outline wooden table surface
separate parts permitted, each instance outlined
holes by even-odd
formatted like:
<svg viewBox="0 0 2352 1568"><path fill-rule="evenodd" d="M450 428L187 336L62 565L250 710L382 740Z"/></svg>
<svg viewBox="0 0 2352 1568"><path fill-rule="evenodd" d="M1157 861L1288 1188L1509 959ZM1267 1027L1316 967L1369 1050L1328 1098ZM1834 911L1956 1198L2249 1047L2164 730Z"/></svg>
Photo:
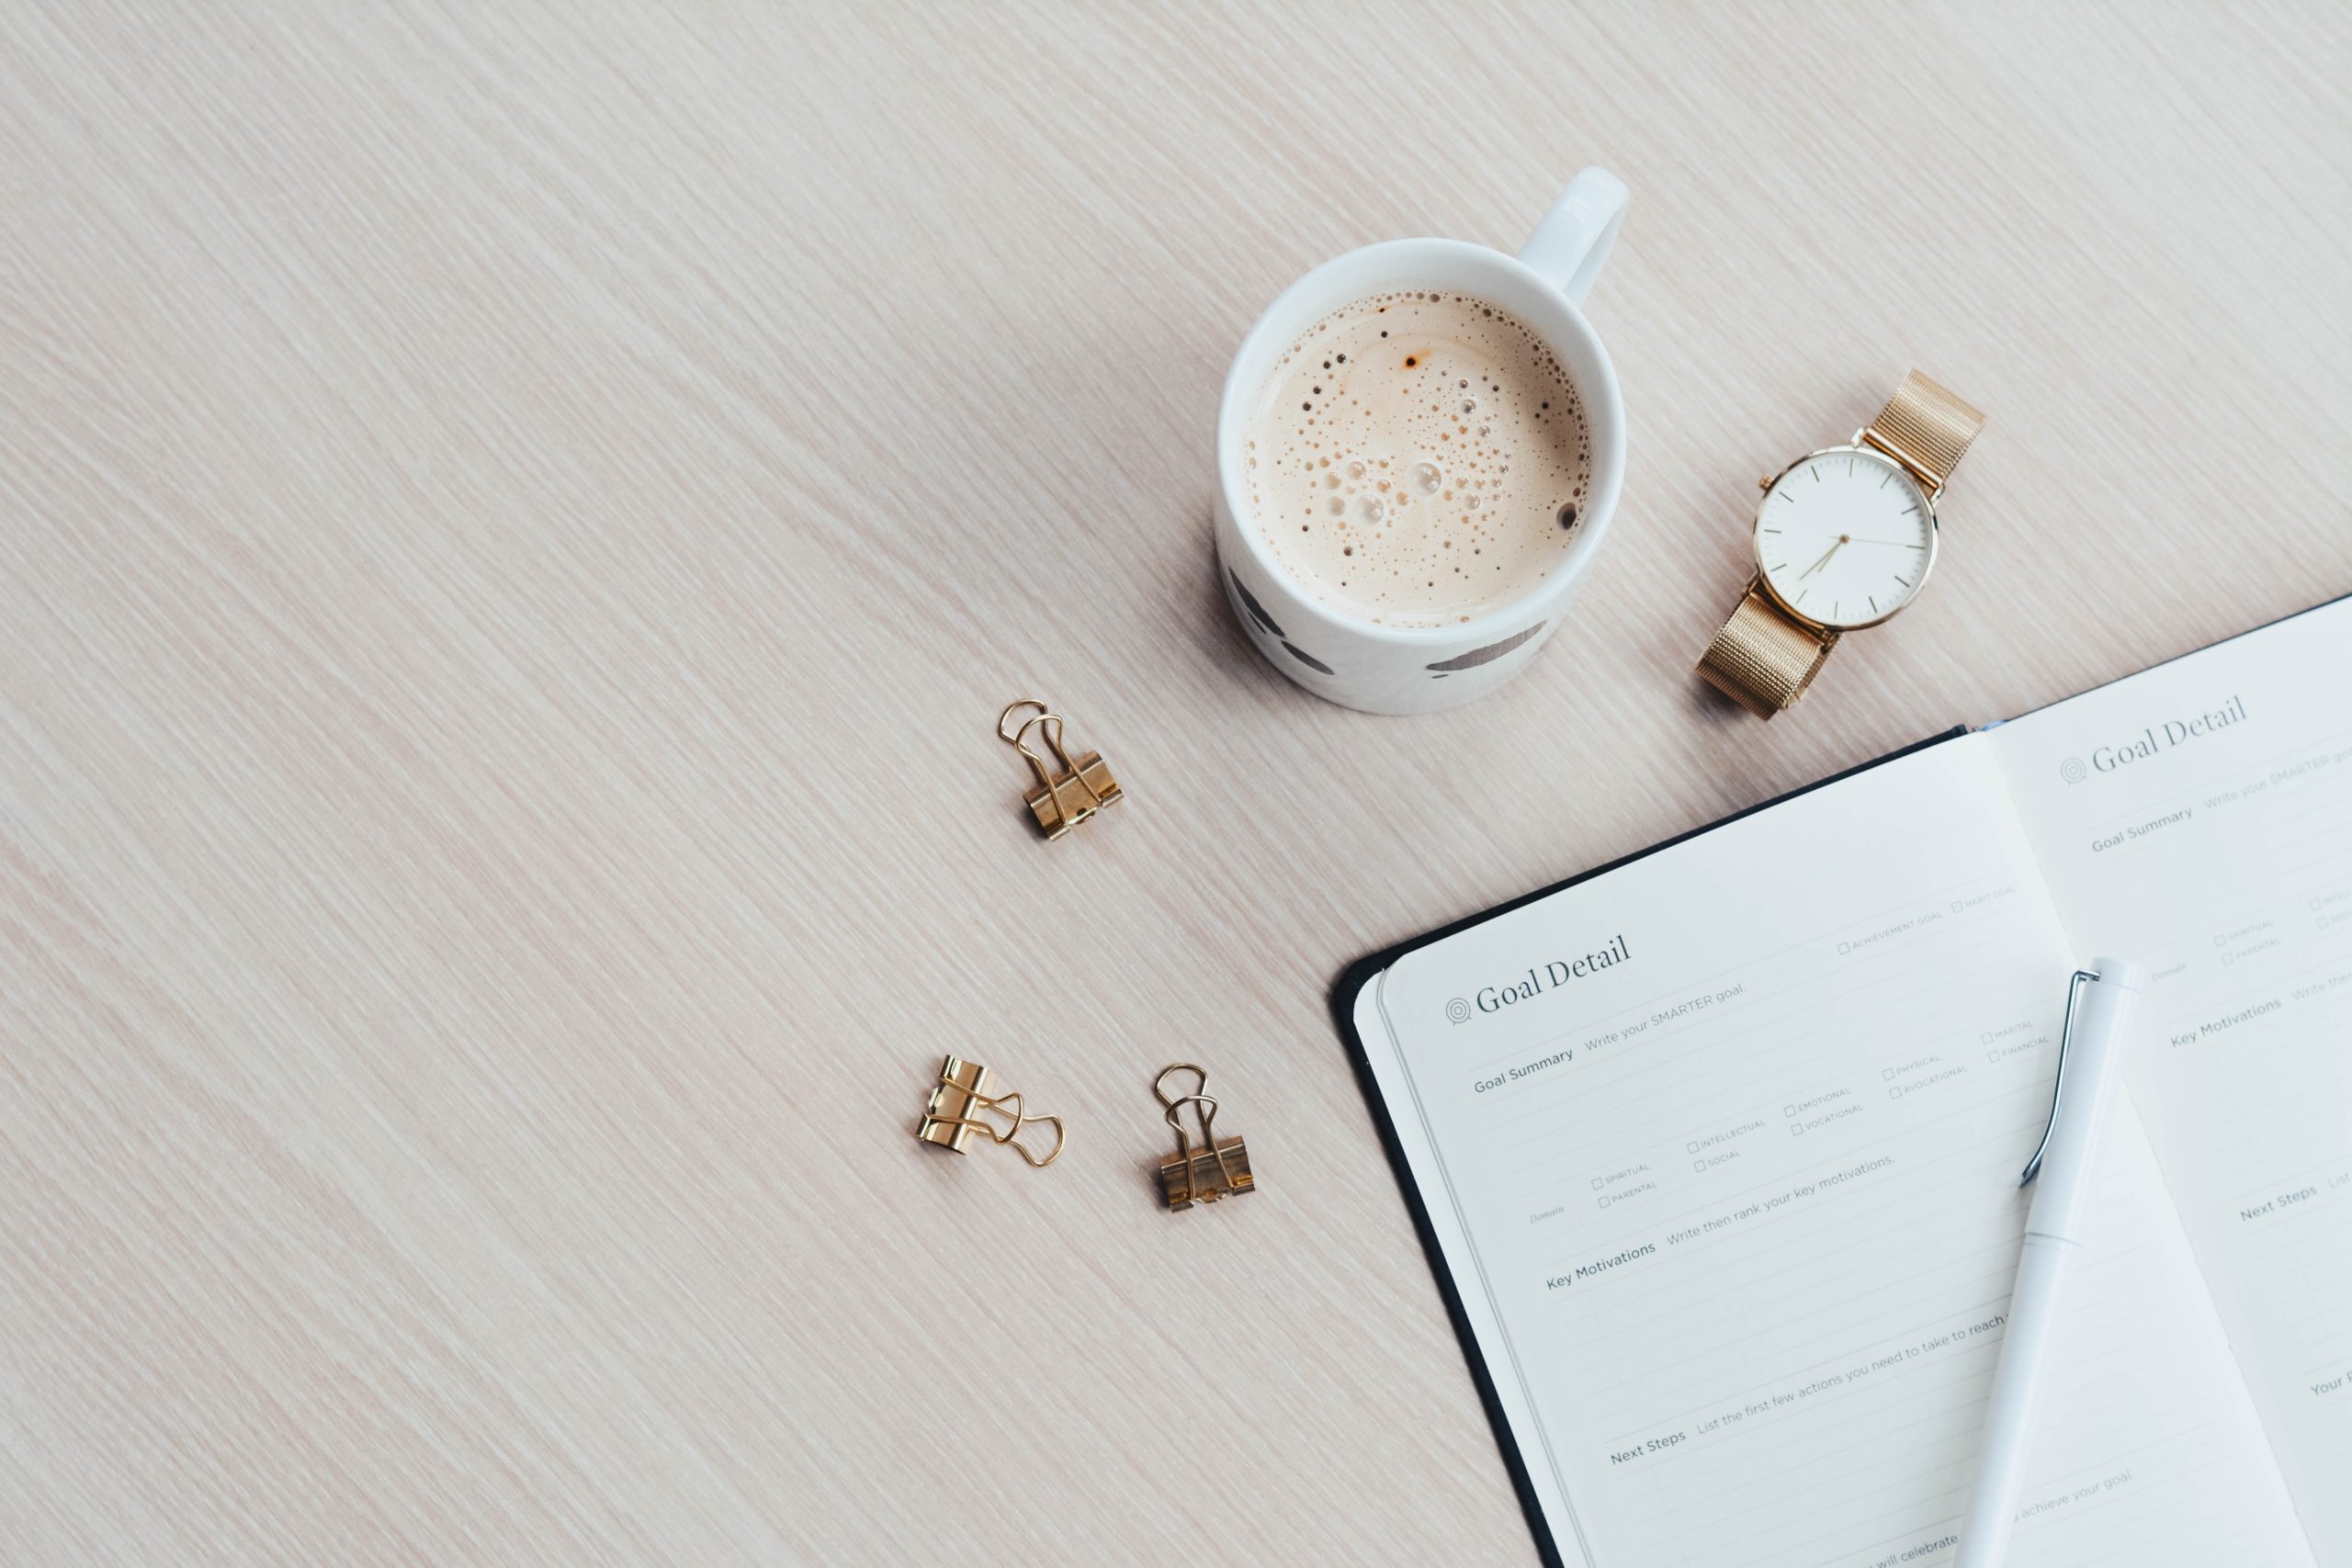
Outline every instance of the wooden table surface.
<svg viewBox="0 0 2352 1568"><path fill-rule="evenodd" d="M1036 7L44 4L0 16L0 1552L6 1563L1529 1562L1528 1533L1325 1006L1351 957L1950 725L2014 713L2352 588L2346 362L2352 361L2352 24L2330 6ZM1261 664L1223 609L1210 569L1211 421L1227 356L1261 305L1314 262L1373 238L1434 232L1512 247L1584 163L1625 178L1634 208L1590 309L1622 370L1634 435L1623 510L1567 627L1517 684L1448 716L1378 720L1317 703ZM1840 651L1801 709L1767 728L1702 694L1688 665L1742 583L1756 475L1852 430L1915 363L1983 406L1991 423L1946 502L1943 566L1916 609ZM1202 1060L1262 1177L1252 1199L1170 1217L1147 1174L1167 1143L1149 1082L1174 1058ZM1110 758L1130 798L1072 840L1036 840L994 714L1035 693ZM978 1057L1071 1127L1058 1165L919 1148L910 1125L945 1052Z"/></svg>

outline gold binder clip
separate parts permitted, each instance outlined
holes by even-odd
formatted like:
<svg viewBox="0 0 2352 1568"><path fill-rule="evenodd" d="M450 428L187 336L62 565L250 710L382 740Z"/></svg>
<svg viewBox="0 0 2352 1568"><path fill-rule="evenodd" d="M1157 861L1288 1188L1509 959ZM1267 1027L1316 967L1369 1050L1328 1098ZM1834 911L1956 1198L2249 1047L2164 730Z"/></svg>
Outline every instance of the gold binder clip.
<svg viewBox="0 0 2352 1568"><path fill-rule="evenodd" d="M1064 743L1062 719L1035 699L1023 699L1009 705L1000 716L998 734L1029 761L1038 785L1023 796L1042 832L1050 840L1060 837L1102 808L1118 801L1123 794L1098 751L1074 759ZM1057 776L1025 739L1032 728L1039 732L1061 769ZM1013 715L1025 707L1037 710L1015 728L1008 728Z"/></svg>
<svg viewBox="0 0 2352 1568"><path fill-rule="evenodd" d="M1166 1109L1166 1122L1176 1131L1177 1144L1175 1156L1160 1163L1159 1173L1163 1197L1171 1212L1254 1190L1254 1179L1244 1140L1238 1136L1217 1140L1212 1128L1218 1102L1204 1094L1206 1071L1193 1063L1176 1063L1166 1068L1155 1081L1155 1093ZM1201 1146L1195 1150L1180 1117L1181 1108L1192 1104L1200 1125ZM1171 1096L1167 1084L1170 1076L1187 1070L1196 1077L1192 1093Z"/></svg>
<svg viewBox="0 0 2352 1568"><path fill-rule="evenodd" d="M1025 1114L1021 1093L997 1095L995 1076L985 1066L950 1055L946 1057L916 1132L918 1139L962 1154L976 1130L1000 1145L1011 1145L1032 1167L1044 1168L1057 1158L1067 1141L1062 1119L1054 1115ZM1026 1125L1050 1122L1056 1132L1052 1152L1040 1158L1017 1137ZM990 1116L1011 1118L1006 1126L989 1120Z"/></svg>

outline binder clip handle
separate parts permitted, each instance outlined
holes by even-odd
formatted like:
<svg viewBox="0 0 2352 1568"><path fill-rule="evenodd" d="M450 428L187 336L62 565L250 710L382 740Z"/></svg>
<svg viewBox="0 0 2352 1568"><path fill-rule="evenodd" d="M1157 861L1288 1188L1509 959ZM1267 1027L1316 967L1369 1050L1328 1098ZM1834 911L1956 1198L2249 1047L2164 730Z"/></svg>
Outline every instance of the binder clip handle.
<svg viewBox="0 0 2352 1568"><path fill-rule="evenodd" d="M1016 1091L1001 1096L974 1095L965 1115L952 1120L980 1132L1000 1145L1010 1146L1032 1167L1041 1168L1057 1160L1067 1141L1063 1119L1057 1114L1033 1115L1024 1111L1023 1092ZM1050 1122L1055 1134L1051 1152L1041 1158L1020 1138L1025 1127ZM990 1113L1010 1119L1009 1123L1001 1127L987 1119Z"/></svg>
<svg viewBox="0 0 2352 1568"><path fill-rule="evenodd" d="M989 1103L988 1109L1012 1117L1012 1124L1001 1133L989 1128L989 1134L998 1144L1010 1145L1033 1168L1043 1168L1057 1158L1066 1144L1066 1131L1062 1118L1057 1114L1030 1115L1023 1112L1021 1094L1016 1092ZM1055 1131L1052 1151L1040 1159L1019 1137L1024 1127L1049 1122Z"/></svg>
<svg viewBox="0 0 2352 1568"><path fill-rule="evenodd" d="M1167 1109L1168 1119L1171 1126L1177 1125L1176 1109L1182 1103L1202 1097L1205 1088L1205 1069L1193 1063L1180 1062L1166 1067L1154 1082L1154 1094ZM1183 1095L1172 1095L1167 1087L1169 1077L1180 1072L1189 1072L1194 1075L1195 1082L1192 1091Z"/></svg>
<svg viewBox="0 0 2352 1568"><path fill-rule="evenodd" d="M1018 745L1017 730L1009 727L1012 716L1015 712L1024 708L1036 709L1035 716L1045 716L1049 711L1046 705L1038 699L1021 699L1008 705L1001 714L997 730L1001 739L1011 744Z"/></svg>
<svg viewBox="0 0 2352 1568"><path fill-rule="evenodd" d="M1179 1158L1185 1158L1191 1151L1188 1136L1180 1114L1183 1106L1192 1105L1200 1125L1203 1148L1214 1151L1216 1145L1213 1123L1218 1102L1204 1093L1206 1077L1204 1069L1193 1063L1177 1063L1165 1069L1155 1081L1154 1093L1165 1108L1165 1121L1176 1132ZM1170 1076L1184 1070L1193 1074L1196 1081L1191 1093L1172 1096L1167 1085Z"/></svg>

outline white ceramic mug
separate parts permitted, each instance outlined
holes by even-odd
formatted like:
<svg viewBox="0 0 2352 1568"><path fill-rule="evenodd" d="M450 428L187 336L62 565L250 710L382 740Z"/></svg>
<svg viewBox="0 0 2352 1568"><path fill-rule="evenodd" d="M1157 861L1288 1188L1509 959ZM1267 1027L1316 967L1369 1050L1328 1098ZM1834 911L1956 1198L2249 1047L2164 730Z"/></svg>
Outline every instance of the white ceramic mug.
<svg viewBox="0 0 2352 1568"><path fill-rule="evenodd" d="M1515 258L1480 245L1435 238L1374 243L1326 262L1292 285L1263 313L1241 344L1225 382L1217 429L1218 486L1216 527L1219 571L1235 613L1262 654L1286 675L1317 695L1353 708L1385 714L1423 713L1457 705L1493 691L1521 670L1558 626L1566 602L1589 568L1607 531L1622 485L1625 446L1624 419L1617 374L1581 307L1614 242L1629 197L1625 185L1605 170L1588 168L1577 175ZM1508 310L1539 335L1566 369L1582 403L1593 448L1590 486L1577 532L1560 566L1526 596L1463 623L1430 629L1389 626L1340 614L1287 578L1244 520L1249 499L1243 463L1250 412L1283 352L1316 321L1351 301L1384 292L1433 288L1465 293Z"/></svg>

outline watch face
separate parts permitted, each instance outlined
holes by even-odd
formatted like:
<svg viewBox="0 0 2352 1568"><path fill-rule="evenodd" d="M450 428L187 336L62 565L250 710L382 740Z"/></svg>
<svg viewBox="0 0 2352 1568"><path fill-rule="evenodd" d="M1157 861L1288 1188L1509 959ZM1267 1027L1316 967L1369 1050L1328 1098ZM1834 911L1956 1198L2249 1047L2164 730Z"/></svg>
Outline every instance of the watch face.
<svg viewBox="0 0 2352 1568"><path fill-rule="evenodd" d="M1936 536L1932 505L1919 486L1894 462L1865 449L1832 448L1803 458L1774 481L1758 510L1756 536L1759 571L1774 596L1799 615L1826 627L1849 628L1871 625L1893 615L1915 595L1934 560Z"/></svg>

